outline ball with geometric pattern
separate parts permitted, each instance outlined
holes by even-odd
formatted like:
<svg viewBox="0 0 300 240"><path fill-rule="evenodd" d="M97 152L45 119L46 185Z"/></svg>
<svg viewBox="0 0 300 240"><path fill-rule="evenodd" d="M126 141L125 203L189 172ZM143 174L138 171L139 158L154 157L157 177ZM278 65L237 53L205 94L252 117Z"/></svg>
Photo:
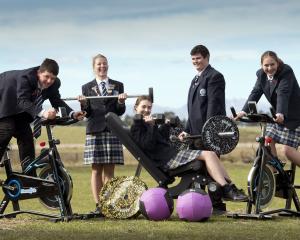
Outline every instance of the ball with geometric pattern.
<svg viewBox="0 0 300 240"><path fill-rule="evenodd" d="M140 210L143 215L148 219L157 221L164 220L168 219L171 215L173 211L174 205L173 200L169 194L168 193L166 189L159 187L155 187L157 188L151 188L147 190L141 195L140 200Z"/></svg>
<svg viewBox="0 0 300 240"><path fill-rule="evenodd" d="M178 215L180 219L193 222L198 221L203 221L208 220L212 213L212 204L211 200L209 196L204 190L200 189L196 188L198 189L189 189L185 191L179 195L177 200L176 209Z"/></svg>

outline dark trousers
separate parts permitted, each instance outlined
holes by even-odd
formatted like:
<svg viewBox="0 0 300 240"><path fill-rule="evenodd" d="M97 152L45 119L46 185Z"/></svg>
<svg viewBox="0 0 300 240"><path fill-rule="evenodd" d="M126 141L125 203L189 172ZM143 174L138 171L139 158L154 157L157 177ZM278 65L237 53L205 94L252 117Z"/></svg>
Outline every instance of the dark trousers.
<svg viewBox="0 0 300 240"><path fill-rule="evenodd" d="M28 119L27 122L21 114L12 116L0 119L0 160L1 160L8 145L12 137L16 137L19 150L19 154L21 162L27 157L30 157L30 159L34 159L35 155L34 144L32 132Z"/></svg>

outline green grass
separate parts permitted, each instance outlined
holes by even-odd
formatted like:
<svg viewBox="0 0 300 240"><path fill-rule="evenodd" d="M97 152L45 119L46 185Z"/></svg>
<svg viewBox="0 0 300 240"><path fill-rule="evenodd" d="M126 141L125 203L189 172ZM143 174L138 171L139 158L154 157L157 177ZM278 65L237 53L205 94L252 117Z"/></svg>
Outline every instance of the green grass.
<svg viewBox="0 0 300 240"><path fill-rule="evenodd" d="M299 224L300 220L295 218L287 218L279 217L269 221L247 220L239 220L227 218L224 216L213 216L206 222L200 222L194 223L179 221L175 210L170 220L157 222L146 220L143 216L139 216L138 219L130 220L105 220L95 219L80 221L82 220L60 223L53 223L39 217L27 215L20 215L15 219L0 219L0 239L8 240L12 239L22 240L41 239L45 240L50 239L142 239L234 239L298 239L300 232ZM72 176L74 185L72 203L73 211L79 213L85 213L94 209L94 205L90 191L90 167L74 167L67 169ZM226 163L225 165L233 179L239 187L246 189L246 183L247 175L251 165L247 164L234 164ZM45 211L45 208L36 200L31 200L21 201L21 208ZM135 166L119 166L116 170L116 175L133 175L135 170ZM230 212L244 212L245 207L245 203L237 203L227 202L227 207ZM147 183L148 187L152 187L156 186L155 181L144 171L142 171L141 179ZM271 204L270 208L283 207L283 201L276 198ZM4 178L3 168L0 172L1 179ZM300 178L298 175L295 182L300 182ZM1 200L4 193L0 193Z"/></svg>

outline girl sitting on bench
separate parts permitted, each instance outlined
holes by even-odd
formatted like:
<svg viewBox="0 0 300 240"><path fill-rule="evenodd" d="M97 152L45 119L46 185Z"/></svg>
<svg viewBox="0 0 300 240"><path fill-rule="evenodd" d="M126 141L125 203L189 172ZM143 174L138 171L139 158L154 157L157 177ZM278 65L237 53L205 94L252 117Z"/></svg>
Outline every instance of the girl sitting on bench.
<svg viewBox="0 0 300 240"><path fill-rule="evenodd" d="M134 140L150 158L158 164L158 165L166 170L174 169L197 159L205 162L206 168L210 176L222 187L223 199L233 201L246 201L248 198L243 191L238 189L231 181L227 173L216 154L212 151L200 150L184 150L178 151L170 145L169 138L169 132L170 128L169 124L163 124L159 127L155 124L154 120L151 116L152 102L149 96L141 96L137 98L134 108L137 114L141 114L143 117L143 121L135 121L131 127L131 134Z"/></svg>

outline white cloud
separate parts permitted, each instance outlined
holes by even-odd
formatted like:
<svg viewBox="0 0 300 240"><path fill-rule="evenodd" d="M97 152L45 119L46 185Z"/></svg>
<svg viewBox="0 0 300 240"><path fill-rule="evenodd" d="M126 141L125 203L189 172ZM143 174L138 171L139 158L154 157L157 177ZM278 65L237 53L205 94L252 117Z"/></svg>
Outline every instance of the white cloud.
<svg viewBox="0 0 300 240"><path fill-rule="evenodd" d="M110 72L114 78L127 82L126 88L134 92L140 92L152 85L163 105L178 104L184 104L186 100L187 90L190 80L194 74L194 70L190 62L189 51L195 45L201 43L207 45L211 52L211 64L224 73L228 82L227 95L246 95L251 87L253 76L259 65L260 54L267 49L272 49L282 54L287 61L293 63L299 62L299 53L294 49L299 49L299 42L300 32L298 28L300 17L298 13L300 9L298 1L274 1L270 2L252 1L171 1L155 1L141 1L130 1L129 6L124 5L124 1L117 1L117 5L112 8L111 3L93 5L86 1L84 6L77 1L63 1L60 7L44 7L40 3L36 9L31 6L11 8L11 12L1 6L0 13L0 29L1 33L0 46L1 57L0 62L0 72L14 68L20 68L38 64L45 56L57 59L61 66L61 76L64 80L62 91L65 95L69 95L80 90L80 85L92 78L91 63L91 57L100 52L108 56L111 65ZM175 94L165 94L169 90ZM243 82L239 79L242 74Z"/></svg>

